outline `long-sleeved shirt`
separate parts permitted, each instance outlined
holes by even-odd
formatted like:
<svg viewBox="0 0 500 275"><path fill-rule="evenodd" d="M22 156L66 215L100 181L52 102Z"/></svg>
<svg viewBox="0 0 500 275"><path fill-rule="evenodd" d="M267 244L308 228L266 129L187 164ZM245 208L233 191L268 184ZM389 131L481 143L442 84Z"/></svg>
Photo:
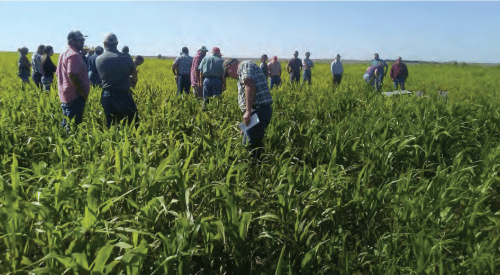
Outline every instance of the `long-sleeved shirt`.
<svg viewBox="0 0 500 275"><path fill-rule="evenodd" d="M392 65L390 75L391 79L402 78L407 78L408 76L408 71L406 65L403 63L396 63Z"/></svg>
<svg viewBox="0 0 500 275"><path fill-rule="evenodd" d="M42 58L42 64L41 62L42 68L42 74L43 76L53 78L54 74L56 71L56 67L50 57L51 56L46 56L44 60L44 58Z"/></svg>
<svg viewBox="0 0 500 275"><path fill-rule="evenodd" d="M339 74L343 74L343 65L341 61L339 60L334 60L331 64L331 70L332 74L337 75Z"/></svg>
<svg viewBox="0 0 500 275"><path fill-rule="evenodd" d="M21 75L29 75L30 73L30 69L31 65L27 57L23 55L20 54L19 56L18 65L18 70L19 68L18 74Z"/></svg>
<svg viewBox="0 0 500 275"><path fill-rule="evenodd" d="M34 73L38 73L42 74L42 65L41 63L42 55L37 52L35 52L32 57L31 66L32 64L33 71Z"/></svg>

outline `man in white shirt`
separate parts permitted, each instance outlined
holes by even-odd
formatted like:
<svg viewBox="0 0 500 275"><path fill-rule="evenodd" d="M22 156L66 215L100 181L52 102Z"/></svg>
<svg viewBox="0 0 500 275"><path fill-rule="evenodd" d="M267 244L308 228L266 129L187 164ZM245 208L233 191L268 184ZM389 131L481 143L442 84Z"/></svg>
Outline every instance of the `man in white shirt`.
<svg viewBox="0 0 500 275"><path fill-rule="evenodd" d="M335 86L339 85L342 79L343 69L343 65L341 61L340 60L340 54L337 53L335 59L331 64L331 70L333 78L333 82L334 86Z"/></svg>

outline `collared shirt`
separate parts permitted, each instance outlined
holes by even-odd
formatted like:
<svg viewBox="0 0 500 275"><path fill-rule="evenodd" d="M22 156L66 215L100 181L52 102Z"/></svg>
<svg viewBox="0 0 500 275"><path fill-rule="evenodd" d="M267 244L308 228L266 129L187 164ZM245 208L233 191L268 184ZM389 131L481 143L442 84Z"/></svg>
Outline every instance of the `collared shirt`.
<svg viewBox="0 0 500 275"><path fill-rule="evenodd" d="M295 73L296 74L300 73L302 65L302 63L301 59L297 58L294 58L290 60L288 64L289 65L291 69L291 73Z"/></svg>
<svg viewBox="0 0 500 275"><path fill-rule="evenodd" d="M314 67L313 61L311 59L307 58L306 58L302 60L302 66L304 70L311 70L312 67Z"/></svg>
<svg viewBox="0 0 500 275"><path fill-rule="evenodd" d="M136 69L136 67L132 59L129 55L124 54L115 49L111 50L107 49L105 52L96 59L96 64L97 70L101 79L102 86L103 90L122 91L129 91L131 86L131 81L130 77Z"/></svg>
<svg viewBox="0 0 500 275"><path fill-rule="evenodd" d="M379 58L376 58L372 60L371 64L374 65L380 65L378 64L385 66L387 66L386 62L383 60Z"/></svg>
<svg viewBox="0 0 500 275"><path fill-rule="evenodd" d="M331 64L331 70L332 74L342 74L343 72L343 65L341 61L335 59Z"/></svg>
<svg viewBox="0 0 500 275"><path fill-rule="evenodd" d="M42 73L42 65L41 63L42 55L37 52L35 52L32 57L32 61L31 62L34 74L35 73Z"/></svg>
<svg viewBox="0 0 500 275"><path fill-rule="evenodd" d="M75 99L79 96L74 85L70 79L69 73L77 75L85 93L88 94L90 89L90 83L87 72L87 67L82 58L81 54L73 49L74 48L69 47L67 51L59 56L58 64L56 72L58 79L58 90L61 103L68 103Z"/></svg>
<svg viewBox="0 0 500 275"><path fill-rule="evenodd" d="M280 62L275 62L271 61L273 62L268 63L268 66L269 76L273 77L274 76L280 76L282 71L281 65Z"/></svg>
<svg viewBox="0 0 500 275"><path fill-rule="evenodd" d="M266 78L269 76L268 66L267 63L264 62L260 64L260 67L263 73Z"/></svg>
<svg viewBox="0 0 500 275"><path fill-rule="evenodd" d="M199 49L197 54L193 59L193 61L191 67L191 85L194 86L199 82L198 73L197 71L200 64L203 58L205 57L206 53L201 51Z"/></svg>
<svg viewBox="0 0 500 275"><path fill-rule="evenodd" d="M18 67L19 71L19 75L29 75L30 73L30 63L27 57L22 55L23 54L19 54Z"/></svg>
<svg viewBox="0 0 500 275"><path fill-rule="evenodd" d="M218 56L212 55L213 56L203 58L198 68L200 69L203 74L204 77L223 77L225 72L224 69L223 64L224 60Z"/></svg>
<svg viewBox="0 0 500 275"><path fill-rule="evenodd" d="M403 63L396 63L392 65L390 75L391 79L400 78L400 77L405 78L409 77L408 76L408 71L406 65Z"/></svg>
<svg viewBox="0 0 500 275"><path fill-rule="evenodd" d="M179 67L177 68L179 76L180 75L189 75L191 70L192 60L193 62L193 57L190 56L184 53L181 54L175 59L174 64L175 64Z"/></svg>
<svg viewBox="0 0 500 275"><path fill-rule="evenodd" d="M254 106L271 104L273 102L266 78L263 73L261 69L253 61L247 60L240 63L238 67L238 74L239 78L238 83L238 102L241 110L245 112L246 106L245 86L244 81L246 79L250 79L253 81L255 88Z"/></svg>
<svg viewBox="0 0 500 275"><path fill-rule="evenodd" d="M383 65L379 64L377 65L373 65L368 68L366 72L366 74L368 74L371 79L375 73L375 71L378 71L379 74L384 72L384 68Z"/></svg>

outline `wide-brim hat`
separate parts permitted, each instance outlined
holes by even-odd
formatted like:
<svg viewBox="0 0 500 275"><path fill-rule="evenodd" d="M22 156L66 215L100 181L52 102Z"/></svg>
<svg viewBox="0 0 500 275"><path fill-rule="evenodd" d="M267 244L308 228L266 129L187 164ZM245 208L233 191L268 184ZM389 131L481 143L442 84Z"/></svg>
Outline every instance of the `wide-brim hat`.
<svg viewBox="0 0 500 275"><path fill-rule="evenodd" d="M204 46L203 45L200 49L200 51L204 52L208 52L208 49Z"/></svg>

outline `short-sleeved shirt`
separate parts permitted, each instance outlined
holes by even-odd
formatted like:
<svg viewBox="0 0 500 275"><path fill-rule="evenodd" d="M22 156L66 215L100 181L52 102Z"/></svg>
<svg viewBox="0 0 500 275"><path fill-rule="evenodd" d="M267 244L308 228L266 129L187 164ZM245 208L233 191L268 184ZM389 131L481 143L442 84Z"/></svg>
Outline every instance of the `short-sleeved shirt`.
<svg viewBox="0 0 500 275"><path fill-rule="evenodd" d="M196 70L198 70L198 66L199 66L202 60L205 56L205 53L198 50L198 54L193 58L193 61L191 67L191 85L194 87L199 82L198 73Z"/></svg>
<svg viewBox="0 0 500 275"><path fill-rule="evenodd" d="M178 56L174 62L178 67L178 73L181 75L190 75L191 67L193 59L194 58L184 53L179 56Z"/></svg>
<svg viewBox="0 0 500 275"><path fill-rule="evenodd" d="M135 71L136 67L131 58L127 55L122 53L117 50L111 50L107 49L105 52L96 59L96 66L100 77L103 90L118 91L129 91L131 86L131 81L130 77L133 73Z"/></svg>
<svg viewBox="0 0 500 275"><path fill-rule="evenodd" d="M343 74L343 65L341 61L335 60L331 63L331 70L332 74Z"/></svg>
<svg viewBox="0 0 500 275"><path fill-rule="evenodd" d="M274 76L280 76L282 71L281 64L278 62L270 62L268 65L269 76L273 77Z"/></svg>
<svg viewBox="0 0 500 275"><path fill-rule="evenodd" d="M252 61L248 60L240 63L238 67L238 74L239 78L238 83L238 102L241 110L245 112L246 105L245 88L244 79L250 79L254 82L255 88L254 107L261 105L267 105L272 103L272 97L268 85L266 78L263 73L259 66Z"/></svg>
<svg viewBox="0 0 500 275"><path fill-rule="evenodd" d="M42 76L53 78L53 76L57 68L53 63L50 57L51 56L46 56L44 60L42 57Z"/></svg>
<svg viewBox="0 0 500 275"><path fill-rule="evenodd" d="M260 64L260 67L263 73L266 78L269 76L268 66L267 63L264 62Z"/></svg>
<svg viewBox="0 0 500 275"><path fill-rule="evenodd" d="M378 65L387 66L386 62L383 60L379 58L375 59L373 59L371 63L373 65Z"/></svg>
<svg viewBox="0 0 500 275"><path fill-rule="evenodd" d="M85 93L88 94L90 89L90 83L87 72L87 67L82 58L81 54L73 49L74 48L69 47L69 49L64 53L60 55L56 72L58 79L58 90L61 103L68 103L75 99L79 97L75 87L70 78L69 74L72 73L77 75Z"/></svg>
<svg viewBox="0 0 500 275"><path fill-rule="evenodd" d="M215 77L215 78L219 77L223 77L225 72L223 64L224 60L218 56L212 55L213 56L203 58L203 59L198 67L203 74L204 77Z"/></svg>
<svg viewBox="0 0 500 275"><path fill-rule="evenodd" d="M302 60L302 66L304 70L311 70L312 67L314 67L313 61L311 59L307 58Z"/></svg>
<svg viewBox="0 0 500 275"><path fill-rule="evenodd" d="M373 65L368 68L366 72L366 74L368 74L370 78L374 75L376 70L379 72L377 73L382 73L384 72L384 68L383 65L379 64L377 65Z"/></svg>
<svg viewBox="0 0 500 275"><path fill-rule="evenodd" d="M35 73L39 73L41 74L43 70L42 67L41 61L42 57L42 55L37 52L35 52L32 57L32 61L31 62L34 74Z"/></svg>
<svg viewBox="0 0 500 275"><path fill-rule="evenodd" d="M301 59L298 58L294 58L290 60L288 64L289 65L291 69L291 73L297 74L300 73L302 65L302 63Z"/></svg>

